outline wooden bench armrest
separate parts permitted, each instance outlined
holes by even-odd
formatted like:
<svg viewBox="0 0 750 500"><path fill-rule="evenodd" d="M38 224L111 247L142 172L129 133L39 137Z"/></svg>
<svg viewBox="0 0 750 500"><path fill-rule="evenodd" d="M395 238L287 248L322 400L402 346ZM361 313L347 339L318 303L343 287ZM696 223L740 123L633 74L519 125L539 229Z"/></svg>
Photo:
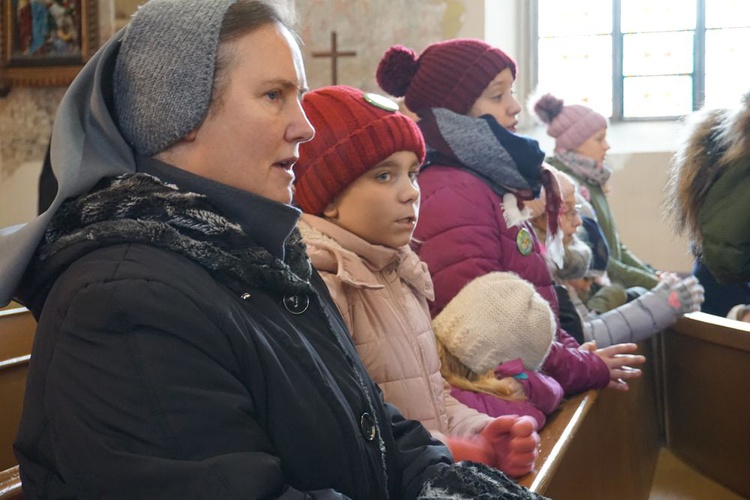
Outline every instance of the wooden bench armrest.
<svg viewBox="0 0 750 500"><path fill-rule="evenodd" d="M522 485L537 493L544 492L548 484L564 459L567 450L574 438L577 431L580 427L594 404L598 396L598 391L591 390L568 399L561 404L558 410L547 419L547 423L540 433L540 443L539 454L534 471L521 478L518 482Z"/></svg>
<svg viewBox="0 0 750 500"><path fill-rule="evenodd" d="M0 472L0 500L19 500L23 499L22 487L18 465L11 468Z"/></svg>

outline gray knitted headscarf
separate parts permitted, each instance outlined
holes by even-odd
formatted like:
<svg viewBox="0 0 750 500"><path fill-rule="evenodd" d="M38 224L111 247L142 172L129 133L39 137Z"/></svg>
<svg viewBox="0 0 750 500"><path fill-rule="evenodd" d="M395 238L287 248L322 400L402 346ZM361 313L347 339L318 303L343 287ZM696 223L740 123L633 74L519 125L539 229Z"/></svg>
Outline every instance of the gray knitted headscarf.
<svg viewBox="0 0 750 500"><path fill-rule="evenodd" d="M143 155L150 155L179 140L202 123L210 102L215 57L222 20L233 0L149 0L135 15L129 24L104 44L78 74L68 89L58 108L50 143L50 165L58 184L57 194L47 210L28 223L0 229L0 307L10 301L50 221L64 200L88 192L100 179L135 171L134 151ZM114 99L117 116L112 116L110 104Z"/></svg>
<svg viewBox="0 0 750 500"><path fill-rule="evenodd" d="M208 112L212 91L215 63L222 21L228 8L236 0L151 0L139 8L126 28L114 72L114 91L117 120L123 135L139 155L152 156L177 142L200 125Z"/></svg>

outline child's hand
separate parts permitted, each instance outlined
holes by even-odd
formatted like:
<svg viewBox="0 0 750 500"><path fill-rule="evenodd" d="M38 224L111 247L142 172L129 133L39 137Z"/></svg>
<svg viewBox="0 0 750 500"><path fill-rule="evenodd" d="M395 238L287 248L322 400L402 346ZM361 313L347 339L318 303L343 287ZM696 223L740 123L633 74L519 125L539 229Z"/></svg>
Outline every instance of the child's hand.
<svg viewBox="0 0 750 500"><path fill-rule="evenodd" d="M537 422L533 417L527 416L519 417L515 415L509 415L496 418L485 427L480 434L489 444L494 451L495 459L494 466L511 477L519 477L528 473L533 469L535 461L538 455L538 446L540 439L536 431L538 426Z"/></svg>
<svg viewBox="0 0 750 500"><path fill-rule="evenodd" d="M636 355L628 354L637 351L637 345L633 343L616 344L605 348L591 350L591 344L596 345L592 342L588 342L580 346L580 350L587 350L597 355L608 367L610 374L610 382L607 388L624 391L629 390L626 380L641 377L641 370L634 368L630 365L639 365L645 363L645 357L641 355Z"/></svg>

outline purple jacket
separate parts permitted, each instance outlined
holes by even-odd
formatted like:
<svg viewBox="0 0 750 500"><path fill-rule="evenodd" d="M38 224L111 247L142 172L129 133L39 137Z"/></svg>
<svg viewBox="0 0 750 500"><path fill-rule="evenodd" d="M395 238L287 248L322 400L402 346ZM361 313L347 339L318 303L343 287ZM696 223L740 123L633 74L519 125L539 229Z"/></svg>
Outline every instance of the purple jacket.
<svg viewBox="0 0 750 500"><path fill-rule="evenodd" d="M548 301L557 315L558 306L551 275L534 234L526 221L514 226L506 224L507 211L503 208L503 199L478 177L471 173L454 167L432 165L420 174L421 202L419 222L414 235L415 249L421 259L428 264L434 285L436 298L430 307L433 318L469 282L475 278L494 271L511 271L533 284L538 292ZM579 343L557 325L557 338L541 370L556 380L568 395L595 388L604 388L609 382L609 372L606 366L595 354L578 350Z"/></svg>
<svg viewBox="0 0 750 500"><path fill-rule="evenodd" d="M467 406L475 409L492 417L515 414L520 416L527 415L534 417L537 421L539 430L543 427L546 421L546 416L556 410L563 397L563 388L552 378L540 373L524 369L520 359L501 364L495 371L498 378L513 376L523 387L527 400L505 400L489 394L460 389L455 387L451 387L451 395Z"/></svg>

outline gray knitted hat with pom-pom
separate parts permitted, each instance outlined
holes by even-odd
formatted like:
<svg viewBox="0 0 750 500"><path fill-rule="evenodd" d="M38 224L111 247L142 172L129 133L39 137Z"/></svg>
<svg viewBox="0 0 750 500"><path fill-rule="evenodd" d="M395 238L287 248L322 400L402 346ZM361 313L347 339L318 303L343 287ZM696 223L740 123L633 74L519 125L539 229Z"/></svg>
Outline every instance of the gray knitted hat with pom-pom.
<svg viewBox="0 0 750 500"><path fill-rule="evenodd" d="M207 114L211 99L216 58L222 21L227 10L236 0L150 0L138 9L126 28L114 70L114 103L120 131L137 153L144 156L152 156L177 142L199 126Z"/></svg>

